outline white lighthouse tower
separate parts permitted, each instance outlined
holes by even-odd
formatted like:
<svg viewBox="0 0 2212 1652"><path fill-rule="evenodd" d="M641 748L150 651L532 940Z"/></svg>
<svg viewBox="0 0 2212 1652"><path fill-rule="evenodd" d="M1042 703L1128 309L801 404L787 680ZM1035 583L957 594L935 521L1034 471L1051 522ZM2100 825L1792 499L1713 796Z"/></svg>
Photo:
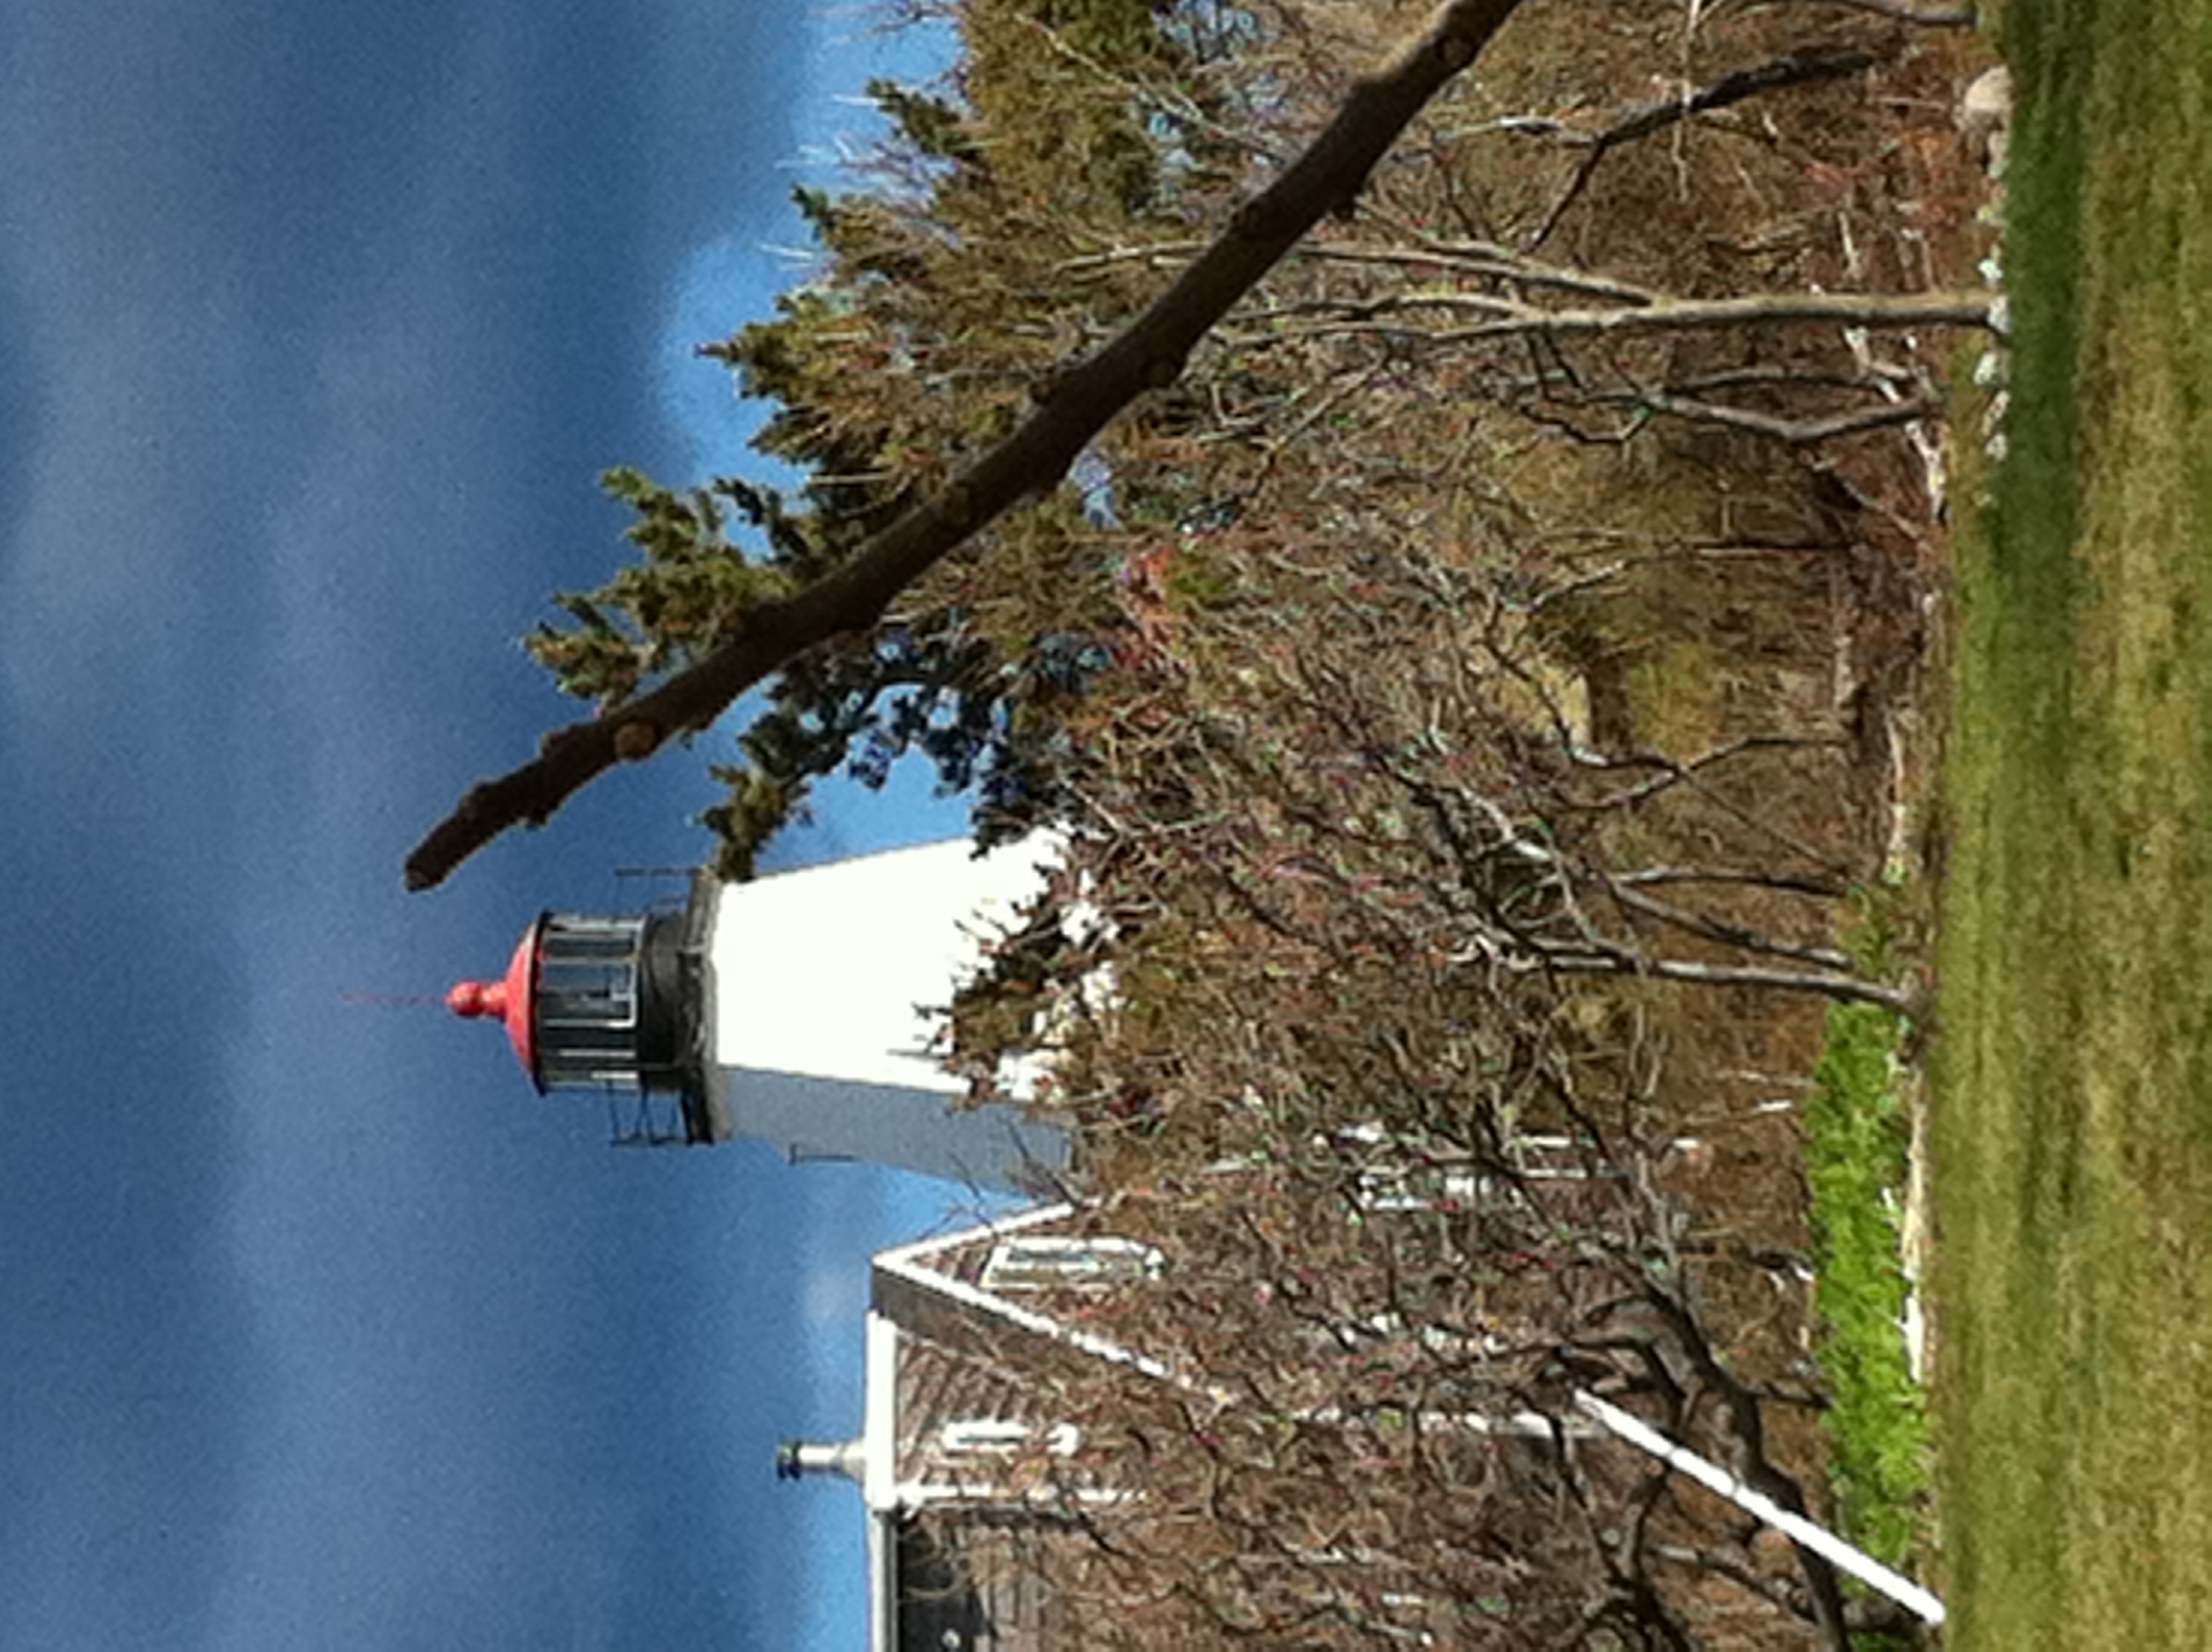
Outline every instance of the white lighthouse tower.
<svg viewBox="0 0 2212 1652"><path fill-rule="evenodd" d="M619 917L545 911L528 927L501 980L459 982L447 997L456 1015L499 1020L538 1091L604 1095L617 1108L618 1141L711 1144L740 1134L768 1142L792 1159L863 1159L978 1187L1037 1187L1067 1164L1066 1133L1008 1102L955 1107L965 1090L932 1049L934 1017L981 962L981 947L1016 926L1021 910L1041 892L1059 846L1042 836L978 857L963 840L891 851L726 886L701 872L681 906Z"/></svg>

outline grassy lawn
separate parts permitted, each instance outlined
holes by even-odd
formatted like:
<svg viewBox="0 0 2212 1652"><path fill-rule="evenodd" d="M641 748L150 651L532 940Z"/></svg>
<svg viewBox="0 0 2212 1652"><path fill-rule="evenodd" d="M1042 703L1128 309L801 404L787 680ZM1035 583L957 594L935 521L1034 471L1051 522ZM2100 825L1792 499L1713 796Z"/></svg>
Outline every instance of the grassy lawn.
<svg viewBox="0 0 2212 1652"><path fill-rule="evenodd" d="M1959 1647L2212 1647L2212 0L2009 0L2002 34L2021 92L2011 173L2007 270L2016 328L2010 452L1987 509L1960 525L1960 661L1946 794L1951 841L1940 954L1942 993L1934 1135L1941 1348L1936 1394L1944 1581Z"/></svg>

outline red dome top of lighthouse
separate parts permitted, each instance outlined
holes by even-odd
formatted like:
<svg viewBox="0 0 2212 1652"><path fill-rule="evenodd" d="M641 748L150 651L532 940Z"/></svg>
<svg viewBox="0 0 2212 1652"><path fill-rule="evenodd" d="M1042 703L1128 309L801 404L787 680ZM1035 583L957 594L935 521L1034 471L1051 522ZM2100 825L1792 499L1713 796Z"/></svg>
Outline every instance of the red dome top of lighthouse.
<svg viewBox="0 0 2212 1652"><path fill-rule="evenodd" d="M708 1064L712 1058L710 972L705 962L707 931L714 904L711 896L689 902L682 912L599 914L543 910L517 945L502 979L459 981L447 994L447 1007L458 1017L501 1022L518 1060L538 1094L586 1093L647 1102L652 1097L673 1098L682 1109L681 1139L702 1142L721 1139L729 1131L709 1104ZM639 1139L677 1139L675 1131L648 1124Z"/></svg>
<svg viewBox="0 0 2212 1652"><path fill-rule="evenodd" d="M531 926L516 946L503 979L494 981L465 980L454 984L445 999L450 1011L462 1018L489 1018L501 1021L517 1059L535 1085L539 1081L535 1039L535 999L538 944L544 921L542 917Z"/></svg>

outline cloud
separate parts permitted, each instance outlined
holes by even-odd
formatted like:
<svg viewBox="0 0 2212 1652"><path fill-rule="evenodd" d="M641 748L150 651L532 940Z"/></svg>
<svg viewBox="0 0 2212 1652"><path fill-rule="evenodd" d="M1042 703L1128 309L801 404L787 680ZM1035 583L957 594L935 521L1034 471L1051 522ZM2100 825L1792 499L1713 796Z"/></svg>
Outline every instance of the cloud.
<svg viewBox="0 0 2212 1652"><path fill-rule="evenodd" d="M732 100L801 48L772 21L696 5L569 11L552 27L536 8L417 7L370 30L356 15L240 3L213 17L96 5L52 10L20 25L0 104L0 286L41 406L35 434L10 431L27 477L0 540L8 694L42 733L53 735L89 689L128 693L186 677L218 614L250 599L260 562L374 556L393 544L380 519L410 492L443 498L441 543L449 561L529 564L610 549L585 532L560 547L562 511L508 512L514 494L587 489L593 470L667 440L647 367L672 270L685 250L781 192L769 159L788 143L788 120L772 101L755 110L736 146L711 85L719 70ZM299 451L305 434L363 484L343 539L267 541L261 503L325 486L319 457ZM107 63L129 96L84 98L78 64ZM504 482L504 496L469 500L470 483Z"/></svg>
<svg viewBox="0 0 2212 1652"><path fill-rule="evenodd" d="M792 1526L747 1516L774 1437L805 1395L797 1271L759 1266L799 1213L732 1162L645 1165L597 1150L598 1123L520 1095L499 1050L459 1059L445 1029L339 1010L341 990L441 986L450 959L500 953L533 906L622 859L682 859L675 780L580 801L555 835L507 847L466 894L407 907L395 888L398 853L471 774L513 761L554 705L508 643L555 585L595 581L619 544L590 477L605 463L683 454L657 393L674 276L684 254L779 200L802 33L773 7L417 3L368 13L250 0L199 9L90 1L9 10L0 74L0 918L46 940L0 959L8 1002L30 1007L13 1056L21 1103L0 1122L0 1393L12 1423L0 1440L0 1640L11 1644L697 1643L746 1620L745 1591L799 1568Z"/></svg>

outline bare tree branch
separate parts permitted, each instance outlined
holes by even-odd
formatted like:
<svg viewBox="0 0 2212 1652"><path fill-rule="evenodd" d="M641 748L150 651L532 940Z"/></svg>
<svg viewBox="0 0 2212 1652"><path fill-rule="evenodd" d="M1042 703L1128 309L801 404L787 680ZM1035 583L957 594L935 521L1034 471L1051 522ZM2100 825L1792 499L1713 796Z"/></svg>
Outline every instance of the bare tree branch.
<svg viewBox="0 0 2212 1652"><path fill-rule="evenodd" d="M1328 307L1337 315L1377 315L1412 309L1473 312L1492 318L1469 325L1422 333L1399 323L1333 320L1284 331L1283 336L1309 337L1370 334L1395 338L1412 337L1429 343L1455 343L1529 335L1583 336L1731 327L1747 324L1808 322L1873 327L1972 326L1995 331L1991 295L1983 292L1887 295L1805 292L1761 294L1718 299L1668 299L1617 307L1547 310L1486 295L1429 292L1393 295ZM1256 313L1250 320L1275 319L1291 313ZM1270 334L1253 334L1246 343L1269 343Z"/></svg>
<svg viewBox="0 0 2212 1652"><path fill-rule="evenodd" d="M410 890L434 888L474 852L516 824L540 824L578 791L617 762L647 757L672 736L706 727L747 688L830 637L869 626L897 593L1019 501L1054 487L1087 443L1143 392L1172 385L1197 342L1326 214L1350 205L1376 164L1427 103L1478 56L1521 0L1449 0L1421 37L1376 73L1357 82L1334 119L1274 183L1238 209L1219 236L1143 313L1100 352L1039 387L1039 406L1008 436L960 473L939 496L910 509L837 569L800 592L754 608L735 636L697 665L602 717L579 721L547 735L536 758L507 774L477 784L408 856L404 879Z"/></svg>
<svg viewBox="0 0 2212 1652"><path fill-rule="evenodd" d="M1744 408L1658 392L1644 397L1644 402L1652 411L1691 422L1713 423L1767 436L1789 446L1812 446L1846 434L1906 424L1942 415L1940 404L1929 401L1911 401L1802 419L1788 419Z"/></svg>
<svg viewBox="0 0 2212 1652"><path fill-rule="evenodd" d="M1716 986L1737 986L1807 993L1839 1002L1866 1002L1905 1015L1914 1012L1913 997L1910 990L1849 976L1782 969L1710 964L1691 960L1662 958L1629 962L1610 955L1564 956L1545 954L1541 967L1558 975L1641 975L1657 979Z"/></svg>
<svg viewBox="0 0 2212 1652"><path fill-rule="evenodd" d="M1742 925L1653 897L1601 873L1598 880L1620 905L1664 924L1747 951L1793 959L1827 970L1847 971L1854 966L1848 955L1830 947L1802 945L1782 941Z"/></svg>
<svg viewBox="0 0 2212 1652"><path fill-rule="evenodd" d="M1926 400L1898 403L1801 419L1786 418L1751 409L1655 391L1599 394L1590 398L1598 405L1632 405L1638 422L1644 414L1656 414L1692 422L1713 424L1765 436L1789 446L1813 446L1847 434L1907 424L1942 416L1941 405Z"/></svg>
<svg viewBox="0 0 2212 1652"><path fill-rule="evenodd" d="M1323 240L1297 247L1295 258L1317 263L1426 270L1507 280L1528 287L1557 288L1637 304L1653 302L1659 295L1646 288L1601 274L1547 263L1495 241L1449 240L1422 234L1416 228L1385 218L1393 230L1413 244L1401 246ZM1066 274L1081 275L1133 264L1158 268L1181 267L1206 246L1203 241L1175 239L1115 247L1066 259L1058 267Z"/></svg>
<svg viewBox="0 0 2212 1652"><path fill-rule="evenodd" d="M1941 27L1973 27L1979 21L1979 9L1972 3L1923 9L1909 3L1909 0L1814 0L1820 3L1830 3L1921 26Z"/></svg>
<svg viewBox="0 0 2212 1652"><path fill-rule="evenodd" d="M1746 884L1793 892L1827 900L1841 899L1848 889L1847 881L1753 867L1689 865L1653 866L1611 875L1612 883L1633 886L1686 883Z"/></svg>
<svg viewBox="0 0 2212 1652"><path fill-rule="evenodd" d="M1638 106L1600 134L1581 140L1590 146L1567 185L1524 246L1529 252L1542 245L1582 191L1607 152L1699 113L1730 105L1763 92L1863 72L1876 62L1873 53L1857 48L1826 48L1795 52L1750 69L1733 71L1706 87Z"/></svg>

